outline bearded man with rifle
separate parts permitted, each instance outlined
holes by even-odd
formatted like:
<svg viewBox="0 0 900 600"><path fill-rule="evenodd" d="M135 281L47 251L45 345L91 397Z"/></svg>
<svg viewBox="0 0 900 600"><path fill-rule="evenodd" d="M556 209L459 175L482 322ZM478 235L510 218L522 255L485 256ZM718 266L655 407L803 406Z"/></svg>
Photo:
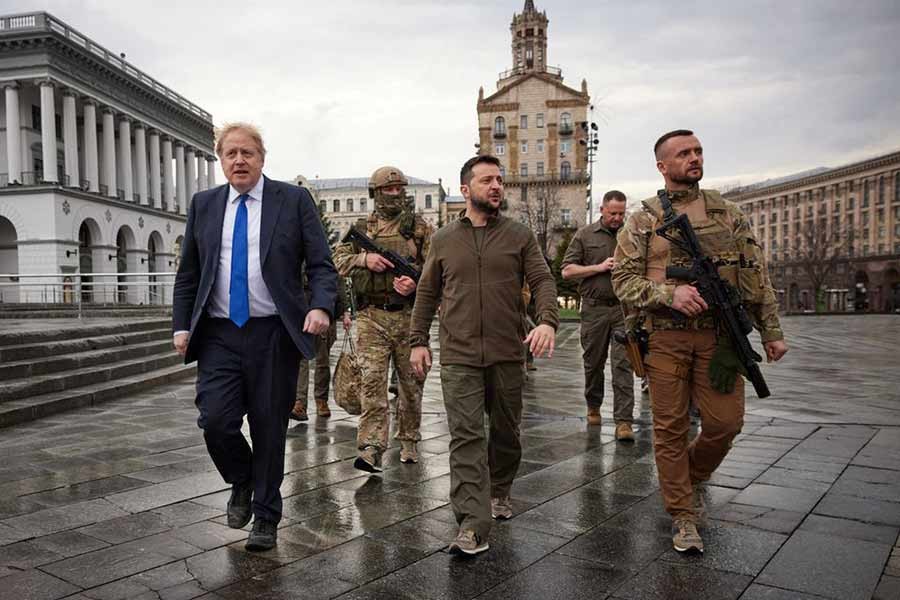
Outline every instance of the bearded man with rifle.
<svg viewBox="0 0 900 600"><path fill-rule="evenodd" d="M648 376L652 401L655 455L664 505L673 520L674 550L703 552L703 542L696 527L704 519L703 485L726 456L732 441L742 428L744 411L743 374L751 380L760 398L769 394L756 362L761 359L752 349L746 337L752 327L759 329L768 362L779 360L788 351L777 315L777 302L764 263L762 251L753 234L750 223L737 205L723 199L716 190L701 190L698 185L703 175L703 150L698 139L689 130L676 130L661 136L654 146L657 168L665 180L665 190L643 203L643 209L631 215L619 232L612 280L615 293L622 303L630 340L645 342L642 364ZM692 399L699 406L702 431L688 443L690 420L688 411Z"/></svg>

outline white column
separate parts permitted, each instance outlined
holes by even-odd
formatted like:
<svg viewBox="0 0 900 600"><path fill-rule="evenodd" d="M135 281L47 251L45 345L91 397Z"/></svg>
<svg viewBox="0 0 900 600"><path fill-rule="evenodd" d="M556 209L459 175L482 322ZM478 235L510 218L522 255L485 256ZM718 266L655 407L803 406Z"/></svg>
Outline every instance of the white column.
<svg viewBox="0 0 900 600"><path fill-rule="evenodd" d="M174 212L174 206L175 202L174 189L173 164L172 141L170 137L166 136L163 140L163 167L164 189L164 200L167 211Z"/></svg>
<svg viewBox="0 0 900 600"><path fill-rule="evenodd" d="M216 186L215 177L215 164L216 160L215 157L207 157L207 163L208 190Z"/></svg>
<svg viewBox="0 0 900 600"><path fill-rule="evenodd" d="M88 191L96 193L99 191L99 170L97 136L96 103L90 99L86 99L83 106L84 120L83 130L85 161L85 175L88 182Z"/></svg>
<svg viewBox="0 0 900 600"><path fill-rule="evenodd" d="M197 190L196 173L196 162L193 148L186 148L186 175L185 179L186 197L186 208L188 208Z"/></svg>
<svg viewBox="0 0 900 600"><path fill-rule="evenodd" d="M131 145L131 119L123 115L119 122L119 141L118 145L119 163L119 175L122 187L124 191L124 200L129 203L134 201L133 171Z"/></svg>
<svg viewBox="0 0 900 600"><path fill-rule="evenodd" d="M5 85L5 103L8 182L22 182L21 130L18 86L14 81Z"/></svg>
<svg viewBox="0 0 900 600"><path fill-rule="evenodd" d="M76 100L74 92L69 90L63 91L63 130L65 161L65 174L68 178L68 185L72 187L80 187L79 159L78 155L77 132Z"/></svg>
<svg viewBox="0 0 900 600"><path fill-rule="evenodd" d="M159 132L155 130L151 129L149 133L150 139L150 154L149 158L150 162L150 187L149 198L154 199L152 204L154 208L161 208L162 198L161 191L160 154L160 147Z"/></svg>
<svg viewBox="0 0 900 600"><path fill-rule="evenodd" d="M176 202L179 214L186 214L186 197L185 174L185 150L184 145L180 142L175 142L175 169L176 175L175 179L176 189Z"/></svg>
<svg viewBox="0 0 900 600"><path fill-rule="evenodd" d="M117 186L115 148L115 127L113 111L109 108L104 108L102 116L103 154L104 183L107 188L106 195L110 197L117 197Z"/></svg>
<svg viewBox="0 0 900 600"><path fill-rule="evenodd" d="M134 132L135 157L134 155L136 180L135 185L136 192L140 197L140 204L145 206L149 204L147 171L147 160L145 128L143 124L136 122Z"/></svg>
<svg viewBox="0 0 900 600"><path fill-rule="evenodd" d="M207 162L202 152L198 151L196 154L196 162L198 186L198 191L202 191L208 189L208 182L206 170Z"/></svg>
<svg viewBox="0 0 900 600"><path fill-rule="evenodd" d="M43 180L47 182L58 182L56 126L55 121L54 86L51 81L41 81L40 86L41 110L41 127L43 170Z"/></svg>

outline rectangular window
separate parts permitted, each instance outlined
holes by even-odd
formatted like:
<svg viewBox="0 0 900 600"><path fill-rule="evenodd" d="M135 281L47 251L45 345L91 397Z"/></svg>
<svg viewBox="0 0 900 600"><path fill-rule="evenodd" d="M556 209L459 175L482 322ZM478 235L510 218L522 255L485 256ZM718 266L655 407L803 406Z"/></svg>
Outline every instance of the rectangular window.
<svg viewBox="0 0 900 600"><path fill-rule="evenodd" d="M545 127L544 126L544 114L542 113L537 113L536 116L536 127L541 128Z"/></svg>
<svg viewBox="0 0 900 600"><path fill-rule="evenodd" d="M32 128L36 131L42 131L41 111L39 106L32 105Z"/></svg>
<svg viewBox="0 0 900 600"><path fill-rule="evenodd" d="M520 166L520 176L523 177L527 177L528 175L528 168L527 163L521 163Z"/></svg>
<svg viewBox="0 0 900 600"><path fill-rule="evenodd" d="M760 214L759 219L760 226L761 225L765 225L766 223L766 215L764 214Z"/></svg>
<svg viewBox="0 0 900 600"><path fill-rule="evenodd" d="M340 199L334 199L332 205L332 212L340 212Z"/></svg>
<svg viewBox="0 0 900 600"><path fill-rule="evenodd" d="M360 211L365 212L367 212L367 198L361 198L359 202L360 210Z"/></svg>
<svg viewBox="0 0 900 600"><path fill-rule="evenodd" d="M520 129L527 129L528 127L528 116L526 115L521 115L520 118Z"/></svg>
<svg viewBox="0 0 900 600"><path fill-rule="evenodd" d="M571 150L571 141L569 140L562 140L564 141L560 141L560 152L566 154L564 153L569 153Z"/></svg>
<svg viewBox="0 0 900 600"><path fill-rule="evenodd" d="M536 167L536 173L539 177L544 175L544 163L542 162L537 162Z"/></svg>
<svg viewBox="0 0 900 600"><path fill-rule="evenodd" d="M347 200L346 198L346 208L347 212L353 212L354 210L354 203L352 198L348 198Z"/></svg>
<svg viewBox="0 0 900 600"><path fill-rule="evenodd" d="M544 152L544 141L543 139L539 139L536 143L536 150L539 154Z"/></svg>
<svg viewBox="0 0 900 600"><path fill-rule="evenodd" d="M327 205L325 200L321 200L320 202L319 200L319 210L322 214L327 212Z"/></svg>
<svg viewBox="0 0 900 600"><path fill-rule="evenodd" d="M560 218L562 226L566 227L570 227L572 224L572 218L571 209L565 208L560 210Z"/></svg>
<svg viewBox="0 0 900 600"><path fill-rule="evenodd" d="M528 150L528 141L526 140L522 140L520 150L522 154L527 154Z"/></svg>
<svg viewBox="0 0 900 600"><path fill-rule="evenodd" d="M771 223L776 223L778 219L778 215L777 212L773 212L771 215Z"/></svg>
<svg viewBox="0 0 900 600"><path fill-rule="evenodd" d="M496 156L501 156L505 155L505 144L501 143L499 143L495 145L495 152Z"/></svg>
<svg viewBox="0 0 900 600"><path fill-rule="evenodd" d="M848 211L851 211L855 209L855 201L854 197L849 197L848 200L847 207Z"/></svg>
<svg viewBox="0 0 900 600"><path fill-rule="evenodd" d="M432 207L432 195L430 194L426 194L425 197L425 209L431 209Z"/></svg>

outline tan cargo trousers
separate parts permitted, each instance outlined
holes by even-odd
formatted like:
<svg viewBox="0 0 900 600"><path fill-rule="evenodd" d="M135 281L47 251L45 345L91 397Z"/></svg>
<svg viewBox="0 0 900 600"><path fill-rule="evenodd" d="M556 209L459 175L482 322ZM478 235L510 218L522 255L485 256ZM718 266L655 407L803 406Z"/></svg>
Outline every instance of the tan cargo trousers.
<svg viewBox="0 0 900 600"><path fill-rule="evenodd" d="M744 380L738 375L734 391L729 394L723 394L711 388L708 375L709 362L716 348L716 333L711 329L692 330L654 330L650 336L649 351L645 359L645 366L648 374L652 407L655 453L661 491L666 510L675 518L694 518L692 503L692 483L707 481L725 457L735 436L742 430L744 411ZM688 441L690 422L688 411L692 398L699 409L701 417L701 431L692 441Z"/></svg>
<svg viewBox="0 0 900 600"><path fill-rule="evenodd" d="M451 437L449 462L451 470L450 502L460 528L474 530L481 539L486 539L492 526L491 497L508 497L521 460L521 447L519 428L522 410L522 390L524 378L524 365L520 362L506 362L481 368L461 365L441 365L441 383ZM489 418L489 436L485 439L484 416L486 412Z"/></svg>

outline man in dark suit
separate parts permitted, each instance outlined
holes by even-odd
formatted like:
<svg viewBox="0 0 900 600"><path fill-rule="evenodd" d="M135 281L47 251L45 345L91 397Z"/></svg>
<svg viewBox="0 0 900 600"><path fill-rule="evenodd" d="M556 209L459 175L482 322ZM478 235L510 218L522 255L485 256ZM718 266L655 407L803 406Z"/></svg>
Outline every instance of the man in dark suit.
<svg viewBox="0 0 900 600"><path fill-rule="evenodd" d="M315 205L307 190L262 176L266 150L259 132L251 125L236 122L220 129L216 149L228 184L195 194L189 210L180 263L175 282L173 306L174 346L187 363L198 360L197 390L198 422L215 466L233 491L227 506L228 526L242 529L255 514L254 524L246 546L249 551L266 550L275 546L282 505L279 489L283 478L286 431L298 375L299 358L315 356L314 337L328 330L335 301L337 277ZM309 282L309 301L303 289L300 273L304 262ZM244 415L248 418L252 449L241 432Z"/></svg>

